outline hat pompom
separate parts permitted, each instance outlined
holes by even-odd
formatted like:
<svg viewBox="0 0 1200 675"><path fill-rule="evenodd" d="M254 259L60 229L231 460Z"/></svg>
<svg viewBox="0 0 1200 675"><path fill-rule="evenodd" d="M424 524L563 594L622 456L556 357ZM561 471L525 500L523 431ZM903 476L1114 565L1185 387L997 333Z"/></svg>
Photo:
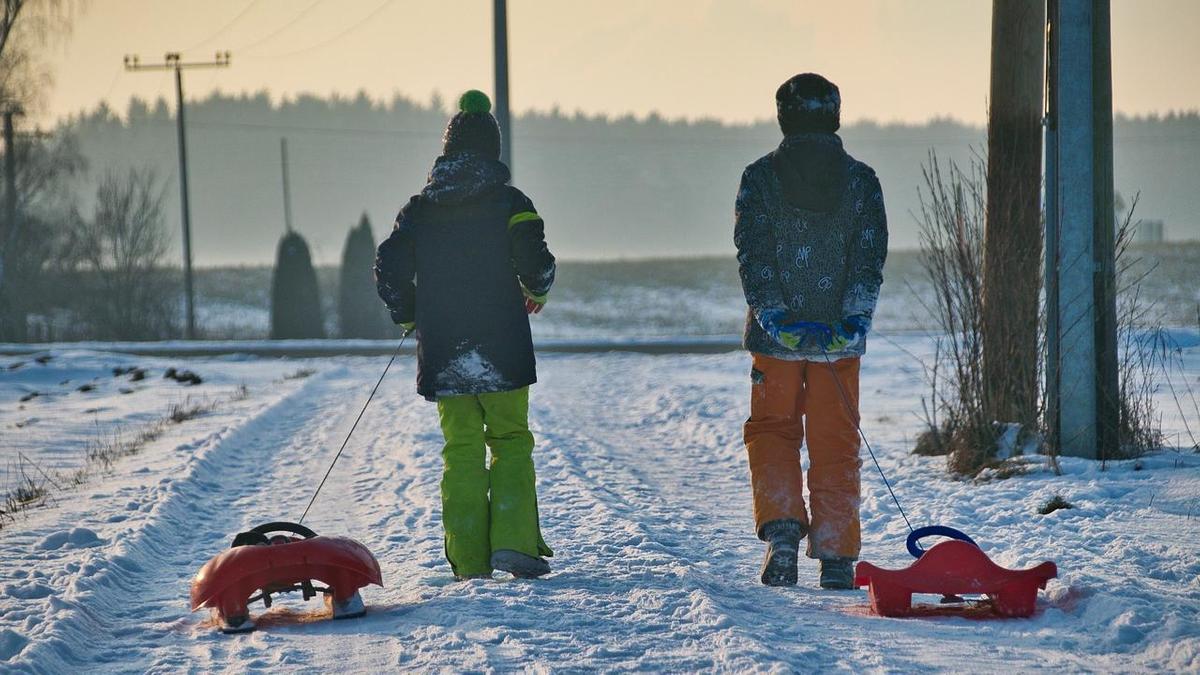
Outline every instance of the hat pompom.
<svg viewBox="0 0 1200 675"><path fill-rule="evenodd" d="M488 96L481 91L472 89L463 93L459 100L458 105L460 111L466 113L489 113L491 109L491 102Z"/></svg>

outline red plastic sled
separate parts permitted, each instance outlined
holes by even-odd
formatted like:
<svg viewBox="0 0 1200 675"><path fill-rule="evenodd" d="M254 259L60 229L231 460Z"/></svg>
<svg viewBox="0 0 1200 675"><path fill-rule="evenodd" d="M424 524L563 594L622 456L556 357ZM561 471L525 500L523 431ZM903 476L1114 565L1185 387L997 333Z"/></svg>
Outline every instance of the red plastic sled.
<svg viewBox="0 0 1200 675"><path fill-rule="evenodd" d="M376 559L363 545L349 538L318 536L311 530L295 523L276 522L262 525L235 537L232 547L216 556L203 566L193 579L191 590L191 611L206 607L213 610L224 633L252 631L255 626L249 615L248 603L261 599L266 607L271 607L271 594L300 590L305 600L323 592L334 619L357 617L366 612L358 590L369 584L382 585L381 571ZM313 579L326 584L325 588L313 586Z"/></svg>
<svg viewBox="0 0 1200 675"><path fill-rule="evenodd" d="M983 594L989 596L994 612L1005 617L1029 617L1034 613L1038 589L1044 589L1048 580L1057 576L1057 568L1054 562L1045 562L1028 570L1010 570L994 564L976 544L950 539L934 545L909 567L901 570L882 569L868 562L858 562L855 572L855 587L868 586L871 609L875 614L891 617L909 616L914 613L911 603L913 593L939 594L950 597L966 594Z"/></svg>

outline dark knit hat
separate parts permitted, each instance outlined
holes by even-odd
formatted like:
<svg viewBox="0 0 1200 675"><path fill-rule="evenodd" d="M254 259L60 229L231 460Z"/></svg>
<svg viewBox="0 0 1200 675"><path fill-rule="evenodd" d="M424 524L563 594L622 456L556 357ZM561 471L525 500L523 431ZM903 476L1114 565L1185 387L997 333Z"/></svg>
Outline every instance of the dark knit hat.
<svg viewBox="0 0 1200 675"><path fill-rule="evenodd" d="M499 159L501 148L500 130L496 118L490 113L491 103L486 94L477 90L469 90L460 97L458 104L459 111L450 119L443 136L444 147L443 154L447 155L455 152L472 151L491 159Z"/></svg>
<svg viewBox="0 0 1200 675"><path fill-rule="evenodd" d="M803 73L795 76L783 83L776 92L777 115L781 129L785 135L807 132L836 132L840 126L840 93L838 87L823 77L813 73Z"/></svg>

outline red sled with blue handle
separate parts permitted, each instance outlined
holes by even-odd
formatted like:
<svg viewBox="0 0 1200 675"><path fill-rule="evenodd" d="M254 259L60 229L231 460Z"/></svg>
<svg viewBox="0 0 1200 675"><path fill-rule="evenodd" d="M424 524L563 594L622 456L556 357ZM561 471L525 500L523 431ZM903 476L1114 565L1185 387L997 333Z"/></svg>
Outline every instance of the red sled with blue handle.
<svg viewBox="0 0 1200 675"><path fill-rule="evenodd" d="M908 549L918 560L907 568L899 570L884 569L867 562L858 562L855 572L855 587L868 587L871 610L876 614L891 617L911 616L916 613L912 605L912 594L940 594L945 599L961 602L961 594L987 595L993 612L1002 617L1028 617L1034 614L1039 589L1044 589L1048 580L1057 577L1057 568L1054 562L1044 562L1027 570L1012 570L998 566L966 535L952 528L935 526L916 529L908 538ZM953 539L940 542L925 552L916 542L925 536L949 536Z"/></svg>
<svg viewBox="0 0 1200 675"><path fill-rule="evenodd" d="M262 600L265 607L271 607L273 594L300 591L305 601L322 593L333 619L360 617L367 611L358 590L369 584L383 586L379 563L365 546L349 538L332 536L319 536L310 529L296 523L271 522L236 535L231 548L209 560L194 577L191 587L191 611L206 607L212 609L223 633L239 633L254 630L255 626L248 609L249 603ZM323 583L323 587L314 585L314 580Z"/></svg>

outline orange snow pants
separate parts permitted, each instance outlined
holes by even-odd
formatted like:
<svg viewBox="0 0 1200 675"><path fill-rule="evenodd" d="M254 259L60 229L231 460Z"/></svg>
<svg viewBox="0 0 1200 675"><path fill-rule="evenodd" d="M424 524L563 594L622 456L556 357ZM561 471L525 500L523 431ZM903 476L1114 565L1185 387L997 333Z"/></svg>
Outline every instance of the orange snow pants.
<svg viewBox="0 0 1200 675"><path fill-rule="evenodd" d="M755 527L761 538L763 524L780 519L798 520L808 528L807 555L811 558L857 558L860 550L860 442L857 429L859 388L859 358L845 358L834 361L787 361L753 353L751 414L743 429L753 487ZM811 513L806 508L802 492L804 483L800 450L807 437L810 466L808 473Z"/></svg>

